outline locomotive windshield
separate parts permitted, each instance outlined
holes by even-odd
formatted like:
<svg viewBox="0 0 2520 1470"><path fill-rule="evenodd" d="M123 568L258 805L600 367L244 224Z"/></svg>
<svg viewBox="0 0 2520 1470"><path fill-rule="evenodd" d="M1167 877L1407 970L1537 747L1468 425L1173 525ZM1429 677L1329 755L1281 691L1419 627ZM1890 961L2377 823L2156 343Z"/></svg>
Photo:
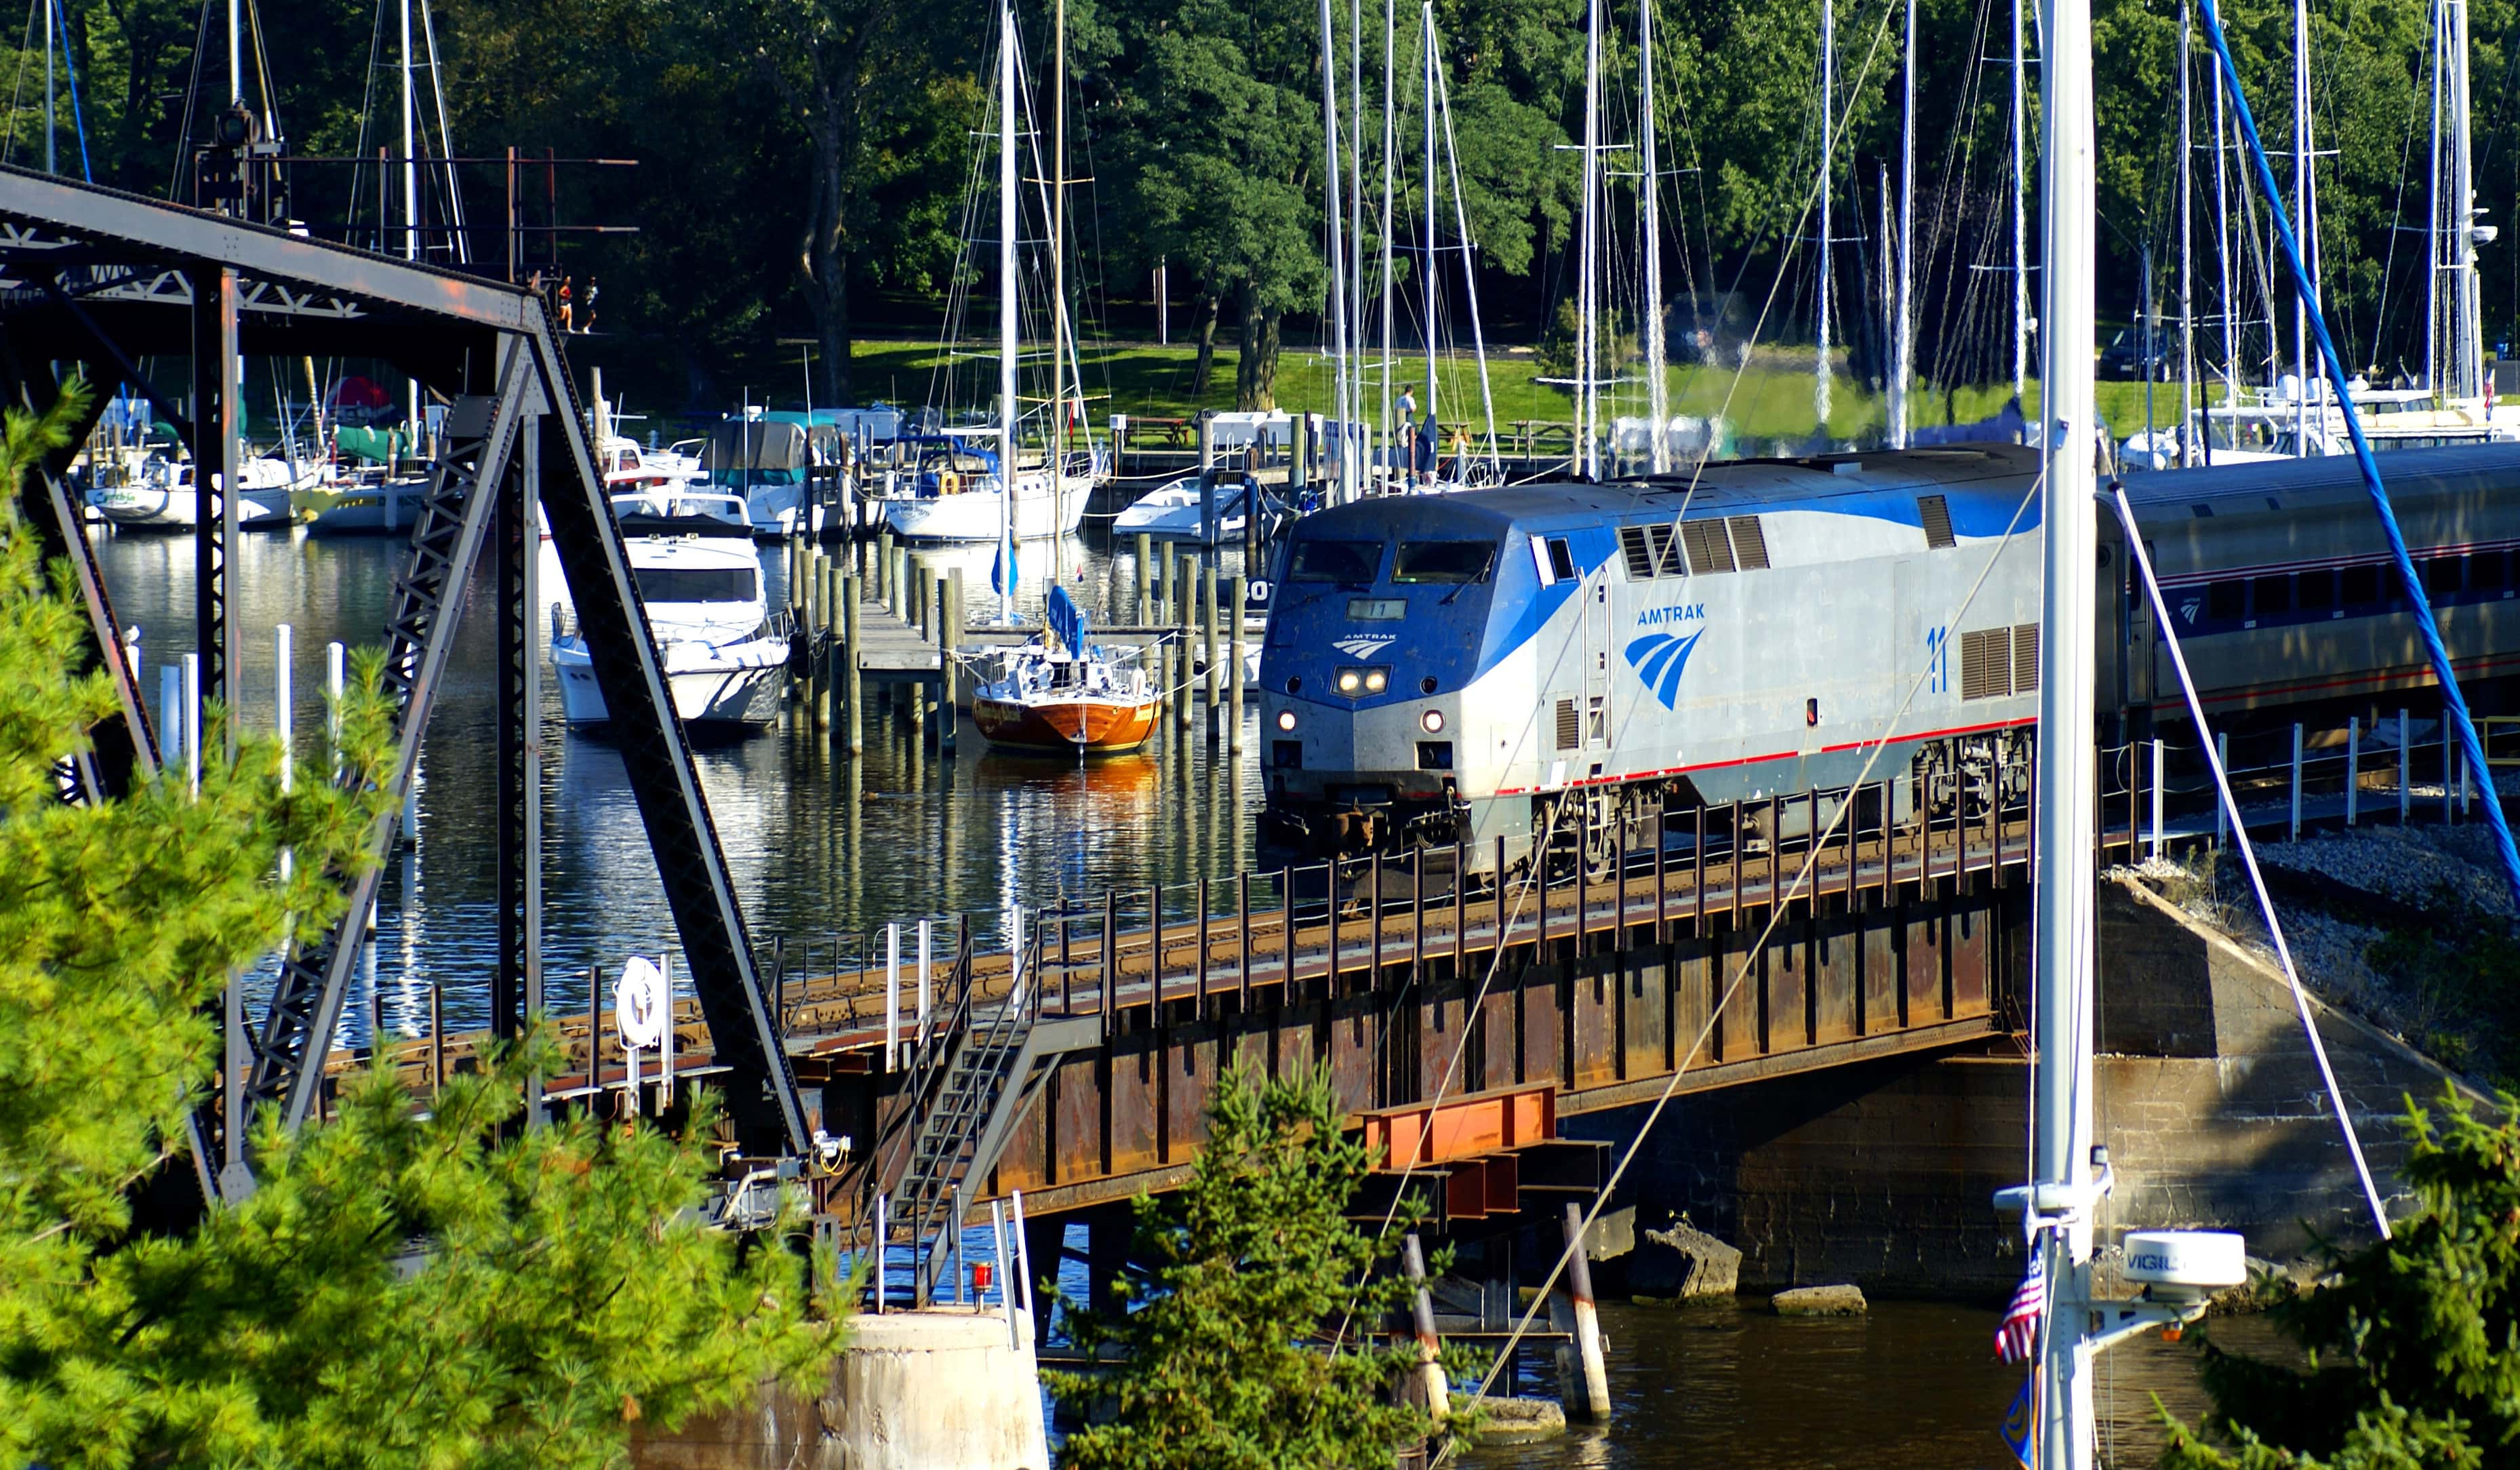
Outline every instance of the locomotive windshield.
<svg viewBox="0 0 2520 1470"><path fill-rule="evenodd" d="M1397 550L1392 579L1397 584L1461 584L1486 581L1494 560L1494 546L1488 542L1450 540L1422 542L1401 542Z"/></svg>
<svg viewBox="0 0 2520 1470"><path fill-rule="evenodd" d="M1287 580L1367 585L1373 582L1380 559L1381 544L1377 542L1303 538L1294 545L1287 574Z"/></svg>

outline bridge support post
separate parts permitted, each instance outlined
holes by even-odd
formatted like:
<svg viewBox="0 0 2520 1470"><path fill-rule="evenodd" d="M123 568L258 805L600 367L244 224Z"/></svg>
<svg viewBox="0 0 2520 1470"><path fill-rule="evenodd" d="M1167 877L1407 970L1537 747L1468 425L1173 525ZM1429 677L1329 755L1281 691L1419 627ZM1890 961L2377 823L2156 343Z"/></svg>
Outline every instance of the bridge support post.
<svg viewBox="0 0 2520 1470"><path fill-rule="evenodd" d="M1611 1413L1603 1351L1583 1231L1583 1208L1570 1200L1564 1207L1568 1289L1570 1298L1574 1346L1560 1350L1561 1401L1570 1418L1581 1417L1597 1423L1608 1422Z"/></svg>

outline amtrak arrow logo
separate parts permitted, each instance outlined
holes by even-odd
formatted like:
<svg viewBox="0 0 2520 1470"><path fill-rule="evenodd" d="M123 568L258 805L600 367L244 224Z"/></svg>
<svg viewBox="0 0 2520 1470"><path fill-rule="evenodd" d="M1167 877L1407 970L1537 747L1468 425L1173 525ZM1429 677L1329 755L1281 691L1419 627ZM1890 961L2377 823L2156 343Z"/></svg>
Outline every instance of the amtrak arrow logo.
<svg viewBox="0 0 2520 1470"><path fill-rule="evenodd" d="M1333 647L1351 657L1361 660L1372 659L1396 640L1394 636L1358 635L1334 641Z"/></svg>
<svg viewBox="0 0 2520 1470"><path fill-rule="evenodd" d="M1691 652L1704 633L1703 627L1685 638L1666 633L1654 633L1635 639L1626 646L1624 654L1647 687L1667 710L1675 708L1679 682Z"/></svg>

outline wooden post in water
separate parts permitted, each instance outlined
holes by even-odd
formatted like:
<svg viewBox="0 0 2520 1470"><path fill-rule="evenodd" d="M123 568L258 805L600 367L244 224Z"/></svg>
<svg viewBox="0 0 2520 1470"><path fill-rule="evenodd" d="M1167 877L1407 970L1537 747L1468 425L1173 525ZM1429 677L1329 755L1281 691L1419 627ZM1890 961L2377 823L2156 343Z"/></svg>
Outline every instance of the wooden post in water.
<svg viewBox="0 0 2520 1470"><path fill-rule="evenodd" d="M1238 755L1241 749L1244 709L1244 670L1247 663L1243 612L1246 578L1241 574L1228 579L1226 616L1230 619L1230 663L1227 672L1228 705L1227 747L1230 754Z"/></svg>
<svg viewBox="0 0 2520 1470"><path fill-rule="evenodd" d="M1571 1200L1564 1205L1568 1285L1571 1298L1575 1343L1571 1350L1561 1350L1561 1401L1570 1418L1581 1416L1597 1423L1608 1422L1611 1410L1603 1351L1583 1231L1583 1208Z"/></svg>
<svg viewBox="0 0 2520 1470"><path fill-rule="evenodd" d="M817 564L815 636L812 665L815 690L813 724L818 731L829 731L832 722L833 700L833 663L830 651L840 585L839 569L835 560L817 551L814 559Z"/></svg>
<svg viewBox="0 0 2520 1470"><path fill-rule="evenodd" d="M1136 624L1142 627L1149 625L1151 603L1152 544L1149 533L1141 531L1136 533L1134 542L1135 562Z"/></svg>
<svg viewBox="0 0 2520 1470"><path fill-rule="evenodd" d="M1439 1421L1449 1417L1449 1393L1445 1373L1440 1361L1440 1348L1418 1235L1413 1230L1404 1236L1403 1266L1406 1278L1418 1284L1413 1298L1412 1318L1418 1361L1410 1371L1407 1395Z"/></svg>
<svg viewBox="0 0 2520 1470"><path fill-rule="evenodd" d="M844 574L841 587L841 640L837 653L840 668L842 712L839 738L845 755L853 759L864 754L861 636L862 602L858 577Z"/></svg>
<svg viewBox="0 0 2520 1470"><path fill-rule="evenodd" d="M1223 670L1219 656L1219 633L1218 578L1216 568L1212 564L1201 567L1200 598L1203 628L1203 651L1207 666L1206 686L1208 736L1212 746L1216 738L1223 698L1221 679Z"/></svg>
<svg viewBox="0 0 2520 1470"><path fill-rule="evenodd" d="M1197 563L1195 558L1182 558L1166 569L1166 603L1176 637L1178 676L1174 683L1173 727L1177 735L1186 735L1190 731L1194 675L1192 639L1195 631L1193 597L1187 595L1175 575L1176 571L1188 577L1192 585L1196 584Z"/></svg>
<svg viewBox="0 0 2520 1470"><path fill-rule="evenodd" d="M940 678L939 742L941 753L951 756L956 752L959 732L959 694L960 676L959 656L962 646L964 611L962 570L954 567L939 584Z"/></svg>
<svg viewBox="0 0 2520 1470"><path fill-rule="evenodd" d="M923 560L914 559L913 581L916 596L914 621L922 642L935 642L934 616L934 577L931 570Z"/></svg>
<svg viewBox="0 0 2520 1470"><path fill-rule="evenodd" d="M600 966L590 963L588 974L588 1051L586 1084L590 1089L599 1089L602 1030L602 978Z"/></svg>
<svg viewBox="0 0 2520 1470"><path fill-rule="evenodd" d="M876 545L875 601L882 603L889 608L894 606L891 579L894 564L893 560L894 542L891 531L887 528L878 532Z"/></svg>

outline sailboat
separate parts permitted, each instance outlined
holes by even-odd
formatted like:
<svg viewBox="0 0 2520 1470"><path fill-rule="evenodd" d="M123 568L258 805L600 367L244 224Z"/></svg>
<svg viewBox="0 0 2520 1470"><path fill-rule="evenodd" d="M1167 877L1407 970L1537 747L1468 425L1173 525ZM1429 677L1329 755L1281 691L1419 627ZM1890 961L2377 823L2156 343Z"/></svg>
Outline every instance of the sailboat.
<svg viewBox="0 0 2520 1470"><path fill-rule="evenodd" d="M1076 530L1094 483L1093 459L1080 463L1058 451L1058 436L1044 420L1044 443L1032 451L1021 442L1017 375L1020 331L1016 242L1019 213L1016 115L1016 33L1012 6L1003 7L999 88L999 220L1000 414L995 426L949 430L903 447L917 456L912 474L897 478L883 508L885 524L897 538L918 541L1001 542L1004 564L1012 565L1012 541L1064 535ZM1055 418L1065 418L1071 405L1061 391ZM1070 345L1063 340L1053 343L1054 354L1067 353ZM1067 313L1055 313L1061 337Z"/></svg>
<svg viewBox="0 0 2520 1470"><path fill-rule="evenodd" d="M1435 493L1500 484L1504 479L1498 445L1493 392L1487 365L1474 272L1469 265L1473 246L1464 205L1439 40L1431 0L1422 0L1421 9L1424 217L1420 266L1423 318L1425 416L1422 426L1397 425L1410 445L1402 487L1414 493ZM1474 448L1464 433L1450 445L1442 443L1438 361L1438 325L1441 303L1437 259L1454 250L1460 251L1485 426L1484 443ZM1439 184L1448 176L1451 187L1458 246L1439 245ZM1388 354L1390 275L1386 250L1385 282L1386 383L1390 371ZM1437 160L1439 122L1446 171L1439 174ZM1391 163L1386 147L1386 177Z"/></svg>
<svg viewBox="0 0 2520 1470"><path fill-rule="evenodd" d="M974 721L991 745L1020 751L1113 755L1136 751L1150 737L1156 722L1157 694L1143 664L1126 662L1090 643L1086 618L1063 587L1053 585L1048 601L1042 633L1032 641L1008 651L1000 676L975 690L972 706Z"/></svg>

